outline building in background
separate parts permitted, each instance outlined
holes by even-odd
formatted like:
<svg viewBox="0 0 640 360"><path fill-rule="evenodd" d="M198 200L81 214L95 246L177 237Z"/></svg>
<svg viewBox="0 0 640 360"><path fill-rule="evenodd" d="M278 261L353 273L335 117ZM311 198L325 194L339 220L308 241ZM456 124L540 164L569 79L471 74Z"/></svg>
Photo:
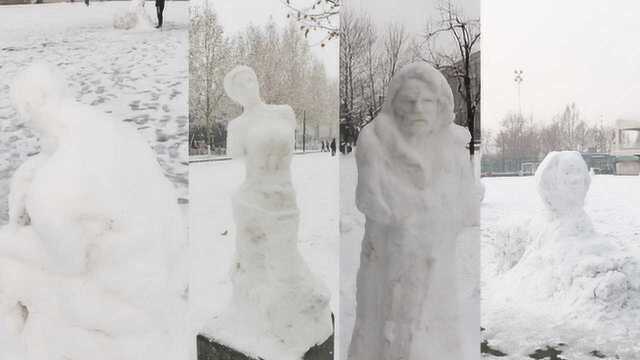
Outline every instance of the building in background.
<svg viewBox="0 0 640 360"><path fill-rule="evenodd" d="M640 172L640 120L632 119L618 119L615 124L615 137L611 155L615 157L615 167L617 175L638 175Z"/></svg>

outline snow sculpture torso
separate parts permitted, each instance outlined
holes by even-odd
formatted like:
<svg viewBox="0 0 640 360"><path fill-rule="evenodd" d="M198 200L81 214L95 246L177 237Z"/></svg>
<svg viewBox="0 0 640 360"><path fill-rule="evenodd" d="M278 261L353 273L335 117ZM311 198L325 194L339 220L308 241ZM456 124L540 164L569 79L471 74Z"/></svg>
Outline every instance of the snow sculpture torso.
<svg viewBox="0 0 640 360"><path fill-rule="evenodd" d="M18 279L0 278L0 287L12 289L14 300L25 306L29 314L24 323L23 338L26 345L26 359L138 359L142 358L173 359L185 352L180 318L181 295L187 284L180 274L179 254L185 251L185 233L173 186L164 176L151 149L134 131L115 119L110 119L66 95L65 79L54 75L55 71L45 64L36 64L27 69L16 81L13 90L16 106L40 135L42 152L23 164L13 178L10 200L10 224L0 237L0 258L7 258L0 263L0 273L12 268Z"/></svg>
<svg viewBox="0 0 640 360"><path fill-rule="evenodd" d="M300 359L309 348L326 340L332 332L328 290L310 271L297 247L299 215L290 170L296 121L292 109L286 105L266 105L260 100L256 75L250 67L238 66L225 77L225 89L228 95L244 107L243 114L229 123L227 145L229 156L245 158L246 178L232 199L236 231L236 257L231 273L233 288L231 305L224 314L214 320L208 331L217 340L228 344L243 352L266 359Z"/></svg>
<svg viewBox="0 0 640 360"><path fill-rule="evenodd" d="M440 73L425 63L414 63L403 68L391 82L386 103L380 115L360 132L356 150L358 181L356 192L357 207L367 216L357 283L357 311L355 327L349 353L349 360L383 360L468 359L478 353L477 342L468 350L464 337L478 338L478 327L464 330L456 283L456 240L464 228L478 223L480 190L473 176L471 163L465 146L469 140L468 130L453 124L453 99L450 87Z"/></svg>
<svg viewBox="0 0 640 360"><path fill-rule="evenodd" d="M535 177L538 193L545 208L543 216L535 220L530 227L523 255L511 269L489 280L484 292L483 323L491 339L496 335L518 333L516 338L508 334L508 339L496 339L509 355L526 355L538 348L557 345L553 342L563 342L575 347L592 349L611 356L617 354L623 358L638 350L630 350L637 342L640 330L637 326L640 315L640 258L629 245L612 237L595 232L590 219L583 208L592 178L580 153L573 151L550 152L537 169ZM611 334L603 339L602 333Z"/></svg>

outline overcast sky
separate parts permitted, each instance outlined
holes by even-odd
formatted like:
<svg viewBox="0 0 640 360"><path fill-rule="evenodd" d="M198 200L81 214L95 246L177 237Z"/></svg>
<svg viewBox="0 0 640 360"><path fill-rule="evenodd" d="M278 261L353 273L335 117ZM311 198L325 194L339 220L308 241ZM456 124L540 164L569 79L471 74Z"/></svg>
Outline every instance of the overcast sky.
<svg viewBox="0 0 640 360"><path fill-rule="evenodd" d="M344 4L352 9L369 13L374 23L379 26L385 26L386 23L391 22L403 23L408 31L414 33L422 33L424 29L428 19L439 20L439 15L436 10L437 5L444 2L441 0L397 0L393 1L387 0L344 0ZM457 0L453 3L461 9L466 17L478 18L480 14L480 0Z"/></svg>
<svg viewBox="0 0 640 360"><path fill-rule="evenodd" d="M209 4L215 9L218 14L221 23L227 35L234 34L245 29L250 24L261 26L267 23L271 16L276 24L284 26L288 23L287 15L288 11L280 0L209 0ZM336 39L326 43L326 47L322 48L319 43L326 34L319 32L309 34L308 42L313 55L319 60L323 62L328 75L334 79L338 79L338 40ZM312 0L298 0L297 2L301 4L307 4Z"/></svg>
<svg viewBox="0 0 640 360"><path fill-rule="evenodd" d="M496 129L504 115L518 108L517 92L514 80L514 69L521 68L524 72L524 81L522 85L522 108L525 115L532 114L535 122L547 122L570 102L575 102L587 121L599 123L601 119L611 124L617 117L639 114L640 84L640 1L634 0L607 1L591 0L493 0L482 2L482 79L483 91L482 116L483 128Z"/></svg>

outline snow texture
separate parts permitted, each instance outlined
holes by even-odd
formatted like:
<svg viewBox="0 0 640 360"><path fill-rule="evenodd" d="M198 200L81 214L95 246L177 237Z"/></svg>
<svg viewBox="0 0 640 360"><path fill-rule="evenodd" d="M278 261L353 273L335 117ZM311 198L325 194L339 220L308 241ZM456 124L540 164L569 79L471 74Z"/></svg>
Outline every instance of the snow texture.
<svg viewBox="0 0 640 360"><path fill-rule="evenodd" d="M230 123L227 142L230 156L244 158L246 169L244 181L232 199L233 210L236 227L236 255L231 271L233 287L232 298L228 308L208 324L204 333L220 342L248 354L270 360L299 360L310 347L324 342L332 333L329 290L311 272L298 248L299 212L291 179L290 163L292 159L294 132L296 124L294 113L288 105L266 105L259 98L257 77L251 68L238 65L225 78L225 90L232 99L243 106L244 112Z"/></svg>
<svg viewBox="0 0 640 360"><path fill-rule="evenodd" d="M498 228L495 232L487 231L483 247L483 283L482 324L486 329L484 336L492 348L502 351L514 359L525 358L536 350L550 346L563 350L562 356L569 359L592 359L594 351L606 358L635 359L640 353L640 346L637 340L640 336L640 255L638 244L638 216L636 205L611 207L615 212L603 213L599 220L605 232L599 233L584 208L584 203L593 178L579 152L550 152L536 171L535 183L543 208L530 220L507 219L497 223L488 218L482 222L487 229ZM607 197L593 202L592 208L605 207L611 202L619 202L621 197L639 196L632 187L626 187L630 195L611 189L625 178L597 175L593 180L607 179L608 188L602 187L598 190ZM526 198L526 193L534 188L530 185L515 196L515 192L493 186L494 191L503 191L505 197ZM508 204L526 209L530 217L532 203ZM632 220L615 224L616 217L621 215ZM630 226L634 237L625 231Z"/></svg>
<svg viewBox="0 0 640 360"><path fill-rule="evenodd" d="M186 357L187 344L185 323L187 279L185 269L186 235L174 188L164 175L152 150L130 125L115 120L92 107L77 102L69 94L64 76L48 63L35 63L19 74L11 88L15 109L40 139L40 153L31 157L13 174L9 207L10 223L0 230L0 322L7 325L0 329L0 339L10 339L9 355L14 359L82 360L87 359L174 359Z"/></svg>
<svg viewBox="0 0 640 360"><path fill-rule="evenodd" d="M393 77L382 113L361 131L356 150L358 181L355 200L358 208L366 217L365 229L357 281L357 302L355 326L349 350L349 359L360 360L476 359L479 355L478 278L465 286L457 282L457 249L459 245L479 248L478 230L481 189L473 173L473 167L465 146L469 139L468 130L453 124L453 98L451 90L442 74L426 63L415 63L404 67ZM464 302L475 295L476 303Z"/></svg>
<svg viewBox="0 0 640 360"><path fill-rule="evenodd" d="M165 10L166 23L161 32L155 29L147 31L123 31L113 29L113 16L129 8L129 2L95 2L87 7L82 2L29 5L3 5L0 14L0 80L0 118L0 225L7 223L9 182L16 169L31 156L40 151L40 143L36 133L18 115L9 97L11 80L28 65L37 60L44 60L56 66L64 75L71 96L81 103L86 104L117 121L129 124L148 142L164 172L178 190L177 197L187 199L187 171L188 73L187 59L188 49L188 2L168 1Z"/></svg>

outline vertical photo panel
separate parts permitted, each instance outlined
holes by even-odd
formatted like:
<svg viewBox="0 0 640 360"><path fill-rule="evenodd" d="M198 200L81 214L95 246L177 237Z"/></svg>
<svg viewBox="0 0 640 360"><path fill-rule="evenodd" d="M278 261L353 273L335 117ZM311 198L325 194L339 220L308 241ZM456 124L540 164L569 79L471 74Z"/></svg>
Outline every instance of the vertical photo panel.
<svg viewBox="0 0 640 360"><path fill-rule="evenodd" d="M187 252L188 162L188 1L77 1L0 1L0 178L0 359L18 360L45 359L100 359L104 360L185 359L188 355L186 319L188 290Z"/></svg>
<svg viewBox="0 0 640 360"><path fill-rule="evenodd" d="M341 207L339 353L341 359L360 360L417 359L480 359L480 241L479 214L483 188L480 182L480 1L405 1L397 2L346 0L343 5L340 24L340 145L345 149L340 160L340 203Z"/></svg>
<svg viewBox="0 0 640 360"><path fill-rule="evenodd" d="M640 359L640 219L638 186L640 182L640 119L637 109L640 51L632 44L640 33L636 24L640 8L634 1L618 1L615 7L596 1L485 1L483 5L483 143L482 172L486 193L482 207L482 308L483 352L490 358L579 359Z"/></svg>
<svg viewBox="0 0 640 360"><path fill-rule="evenodd" d="M338 214L339 188L337 145L338 137L338 3L333 1L281 1L222 0L191 2L189 127L190 239L192 245L189 319L198 359L334 359L334 318L338 311Z"/></svg>

